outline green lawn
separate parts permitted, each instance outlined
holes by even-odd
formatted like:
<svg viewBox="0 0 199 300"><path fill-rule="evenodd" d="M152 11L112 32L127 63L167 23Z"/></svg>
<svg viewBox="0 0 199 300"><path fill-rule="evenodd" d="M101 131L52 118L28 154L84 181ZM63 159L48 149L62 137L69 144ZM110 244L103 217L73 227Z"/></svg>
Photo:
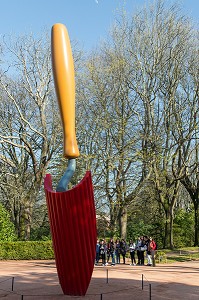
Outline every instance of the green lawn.
<svg viewBox="0 0 199 300"><path fill-rule="evenodd" d="M183 248L171 250L167 249L159 250L157 252L156 259L157 263L168 263L179 262L183 262L192 260L199 260L199 247L186 247L188 248Z"/></svg>

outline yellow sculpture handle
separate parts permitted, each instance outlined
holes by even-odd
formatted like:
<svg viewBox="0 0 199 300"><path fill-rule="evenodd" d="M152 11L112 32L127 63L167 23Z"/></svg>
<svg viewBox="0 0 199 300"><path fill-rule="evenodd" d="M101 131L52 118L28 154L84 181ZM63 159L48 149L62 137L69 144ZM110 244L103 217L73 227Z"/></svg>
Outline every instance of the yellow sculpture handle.
<svg viewBox="0 0 199 300"><path fill-rule="evenodd" d="M59 105L61 118L62 119L64 138L64 156L69 159L73 158L77 158L79 155L78 145L77 145L75 129L75 85L74 66L71 47L69 38L68 33L66 27L62 24L55 24L52 28L51 37L51 41L52 63L54 80L57 97Z"/></svg>

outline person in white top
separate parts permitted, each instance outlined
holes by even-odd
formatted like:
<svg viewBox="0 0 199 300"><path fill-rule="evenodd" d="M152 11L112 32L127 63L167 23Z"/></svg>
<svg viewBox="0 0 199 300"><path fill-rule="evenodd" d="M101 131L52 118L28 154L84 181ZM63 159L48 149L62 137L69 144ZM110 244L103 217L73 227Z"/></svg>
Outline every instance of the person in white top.
<svg viewBox="0 0 199 300"><path fill-rule="evenodd" d="M136 265L135 254L136 244L132 241L134 240L130 240L129 243L129 248L131 259L131 264L129 265Z"/></svg>

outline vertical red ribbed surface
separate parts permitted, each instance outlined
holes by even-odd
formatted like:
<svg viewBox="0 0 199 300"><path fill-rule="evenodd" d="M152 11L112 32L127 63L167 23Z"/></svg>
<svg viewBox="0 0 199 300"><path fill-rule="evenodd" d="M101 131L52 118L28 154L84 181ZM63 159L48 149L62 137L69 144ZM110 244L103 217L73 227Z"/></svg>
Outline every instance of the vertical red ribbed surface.
<svg viewBox="0 0 199 300"><path fill-rule="evenodd" d="M55 192L52 188L51 174L47 174L44 181L45 190L49 216L54 250L56 263L59 280L64 294L69 295L85 295L90 282L94 266L96 247L96 219L91 174L89 170L80 183L72 189L65 192Z"/></svg>

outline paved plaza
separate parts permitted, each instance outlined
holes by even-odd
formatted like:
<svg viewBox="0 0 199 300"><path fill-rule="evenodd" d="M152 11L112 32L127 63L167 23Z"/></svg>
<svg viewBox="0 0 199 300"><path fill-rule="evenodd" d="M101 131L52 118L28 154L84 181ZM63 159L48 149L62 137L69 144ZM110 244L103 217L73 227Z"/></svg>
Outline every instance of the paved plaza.
<svg viewBox="0 0 199 300"><path fill-rule="evenodd" d="M75 297L63 295L62 291L59 285L55 263L54 261L45 261L0 261L0 299L19 300L54 300L73 299L108 300L112 299L117 300L146 299L158 300L169 299L176 300L180 299L193 300L199 300L199 261L195 261L167 264L159 264L155 267L141 266L133 266L120 264L113 267L109 266L105 267L101 266L94 267L93 275L87 293L85 297Z"/></svg>

